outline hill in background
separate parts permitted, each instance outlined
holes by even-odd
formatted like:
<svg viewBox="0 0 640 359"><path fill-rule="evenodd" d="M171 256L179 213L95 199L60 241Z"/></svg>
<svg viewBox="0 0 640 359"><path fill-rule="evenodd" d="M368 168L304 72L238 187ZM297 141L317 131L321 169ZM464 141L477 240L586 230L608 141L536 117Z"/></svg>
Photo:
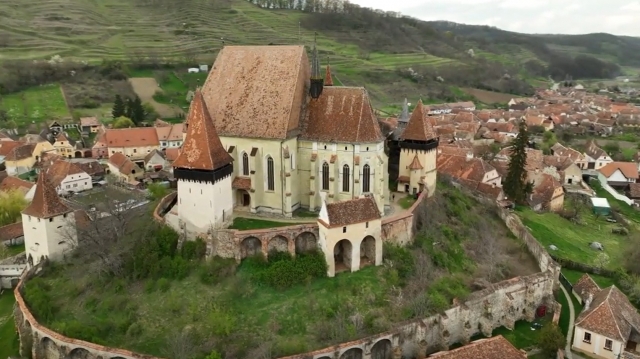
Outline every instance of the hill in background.
<svg viewBox="0 0 640 359"><path fill-rule="evenodd" d="M477 88L516 95L531 95L535 86L548 86L547 76L552 74L557 80L566 76L600 78L612 77L624 72L633 73L640 64L639 39L602 34L578 36L537 36L512 33L492 28L481 28L444 22L427 22L364 8L336 0L308 0L304 4L294 0L206 0L103 0L54 0L34 3L28 0L7 0L0 3L0 61L46 59L56 55L68 60L80 60L98 64L106 60L151 65L212 63L222 45L312 44L316 35L323 64L330 63L337 83L345 85L366 85L377 107L401 103L403 98L416 99L420 96L426 103L474 99L462 88ZM1 83L9 78L8 71L0 71L0 93L5 92ZM621 68L614 61L626 67Z"/></svg>

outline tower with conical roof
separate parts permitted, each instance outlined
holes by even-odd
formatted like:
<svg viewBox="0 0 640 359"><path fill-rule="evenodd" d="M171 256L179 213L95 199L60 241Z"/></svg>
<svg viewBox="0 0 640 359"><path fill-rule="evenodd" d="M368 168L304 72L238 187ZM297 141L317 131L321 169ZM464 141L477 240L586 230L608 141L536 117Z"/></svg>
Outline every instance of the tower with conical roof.
<svg viewBox="0 0 640 359"><path fill-rule="evenodd" d="M400 154L398 185L398 192L407 192L413 194L417 194L427 190L429 196L434 195L436 184L436 176L437 172L436 168L437 150L439 140L428 116L429 108L423 105L422 101L420 100L413 111L399 140Z"/></svg>
<svg viewBox="0 0 640 359"><path fill-rule="evenodd" d="M22 211L22 220L26 253L29 266L36 265L46 259L55 260L63 258L65 254L77 244L77 234L76 223L73 210L61 201L54 186L49 180L47 176L48 171L42 170L39 175L33 200L27 208Z"/></svg>
<svg viewBox="0 0 640 359"><path fill-rule="evenodd" d="M190 105L187 121L188 125L184 142L180 154L173 163L174 175L178 182L178 193L177 197L178 217L188 232L204 233L231 218L233 207L232 187L233 159L224 148L219 137L202 94L198 88Z"/></svg>

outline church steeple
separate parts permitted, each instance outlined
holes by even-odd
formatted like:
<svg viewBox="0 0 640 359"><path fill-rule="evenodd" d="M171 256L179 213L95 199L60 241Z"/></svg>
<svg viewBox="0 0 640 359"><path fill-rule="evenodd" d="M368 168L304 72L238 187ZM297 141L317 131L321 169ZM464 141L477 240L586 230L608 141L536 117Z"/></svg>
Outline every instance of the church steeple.
<svg viewBox="0 0 640 359"><path fill-rule="evenodd" d="M324 80L321 74L319 58L317 48L317 34L316 32L314 39L313 51L312 55L311 66L310 93L310 94L313 99L318 99L322 93L324 84Z"/></svg>
<svg viewBox="0 0 640 359"><path fill-rule="evenodd" d="M326 67L326 71L325 75L324 86L333 86L333 82L332 77L330 65L328 64Z"/></svg>

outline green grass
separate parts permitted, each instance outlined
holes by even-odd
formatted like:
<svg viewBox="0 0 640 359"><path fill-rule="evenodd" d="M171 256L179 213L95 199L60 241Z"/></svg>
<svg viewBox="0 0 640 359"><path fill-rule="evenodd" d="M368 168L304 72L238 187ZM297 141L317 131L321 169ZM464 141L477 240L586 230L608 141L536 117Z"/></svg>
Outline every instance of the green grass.
<svg viewBox="0 0 640 359"><path fill-rule="evenodd" d="M3 294L0 294L0 358L7 358L11 356L15 357L19 357L19 341L18 336L15 330L15 326L13 316L13 307L15 302L15 298L11 290L5 290Z"/></svg>
<svg viewBox="0 0 640 359"><path fill-rule="evenodd" d="M561 271L562 273L573 286L574 284L586 273L570 269L564 268ZM599 275L593 274L589 274L592 279L603 289L610 286L614 284L614 280L611 278Z"/></svg>
<svg viewBox="0 0 640 359"><path fill-rule="evenodd" d="M233 218L233 222L229 229L246 230L264 229L280 227L293 225L296 223L289 223L272 221L259 219L239 217Z"/></svg>
<svg viewBox="0 0 640 359"><path fill-rule="evenodd" d="M570 310L569 306L568 301L562 290L557 290L555 297L556 301L561 304L561 312L558 324L562 331L566 338L569 331L570 314Z"/></svg>
<svg viewBox="0 0 640 359"><path fill-rule="evenodd" d="M46 85L48 86L35 87L28 90L13 94L0 96L0 108L8 112L10 119L14 121L18 127L23 127L33 122L39 122L57 120L70 120L71 116L67 107L59 85Z"/></svg>
<svg viewBox="0 0 640 359"><path fill-rule="evenodd" d="M416 201L415 197L410 195L405 196L407 197L401 198L398 202L398 204L404 209L409 209Z"/></svg>
<svg viewBox="0 0 640 359"><path fill-rule="evenodd" d="M319 214L318 212L310 211L305 209L299 208L293 212L293 216L295 217L306 218L317 218Z"/></svg>
<svg viewBox="0 0 640 359"><path fill-rule="evenodd" d="M0 254L0 259L10 258L11 257L21 253L25 252L25 246L23 243L22 245L8 246L6 252L4 252L5 255Z"/></svg>
<svg viewBox="0 0 640 359"><path fill-rule="evenodd" d="M517 212L523 222L530 229L533 236L552 254L558 257L594 266L596 257L601 252L590 248L589 243L596 241L601 242L610 258L607 268L616 269L623 257L625 236L613 235L610 230L619 224L607 223L604 217L596 218L589 208L582 208L580 215L583 223L579 225L569 221L554 213L537 213L527 208L518 208ZM548 249L550 245L555 245L559 250L553 251Z"/></svg>
<svg viewBox="0 0 640 359"><path fill-rule="evenodd" d="M640 225L640 211L631 206L624 202L620 201L616 199L603 188L597 180L593 180L588 183L596 193L598 197L602 197L607 199L612 209L620 213L630 220Z"/></svg>
<svg viewBox="0 0 640 359"><path fill-rule="evenodd" d="M503 326L493 330L492 336L502 335L513 345L517 348L526 350L531 349L537 345L537 334L539 330L531 330L532 323L538 323L543 324L551 320L551 314L548 314L546 317L537 319L532 322L524 321L526 320L517 321L514 326L513 330L510 330ZM481 333L472 337L471 341L485 338Z"/></svg>

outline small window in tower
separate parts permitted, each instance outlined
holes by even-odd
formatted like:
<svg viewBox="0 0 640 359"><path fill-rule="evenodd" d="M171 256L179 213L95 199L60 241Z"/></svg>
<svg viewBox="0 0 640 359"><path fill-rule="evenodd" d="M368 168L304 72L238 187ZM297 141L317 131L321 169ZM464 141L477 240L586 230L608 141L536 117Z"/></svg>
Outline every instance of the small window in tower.
<svg viewBox="0 0 640 359"><path fill-rule="evenodd" d="M203 190L201 188L201 196L203 194Z"/></svg>
<svg viewBox="0 0 640 359"><path fill-rule="evenodd" d="M367 221L366 224L366 228L369 228L368 223Z"/></svg>
<svg viewBox="0 0 640 359"><path fill-rule="evenodd" d="M325 151L327 148L327 146L325 144L324 147Z"/></svg>
<svg viewBox="0 0 640 359"><path fill-rule="evenodd" d="M369 147L366 147L366 151L369 151Z"/></svg>
<svg viewBox="0 0 640 359"><path fill-rule="evenodd" d="M191 193L191 188L189 188L189 193Z"/></svg>
<svg viewBox="0 0 640 359"><path fill-rule="evenodd" d="M53 217L49 218L49 222L53 222L53 218L51 218Z"/></svg>
<svg viewBox="0 0 640 359"><path fill-rule="evenodd" d="M345 227L347 226L343 227L343 233L346 233L347 227Z"/></svg>
<svg viewBox="0 0 640 359"><path fill-rule="evenodd" d="M67 214L65 214L67 213L63 214L63 218L67 218Z"/></svg>
<svg viewBox="0 0 640 359"><path fill-rule="evenodd" d="M345 151L349 149L347 148L349 147L345 146Z"/></svg>

